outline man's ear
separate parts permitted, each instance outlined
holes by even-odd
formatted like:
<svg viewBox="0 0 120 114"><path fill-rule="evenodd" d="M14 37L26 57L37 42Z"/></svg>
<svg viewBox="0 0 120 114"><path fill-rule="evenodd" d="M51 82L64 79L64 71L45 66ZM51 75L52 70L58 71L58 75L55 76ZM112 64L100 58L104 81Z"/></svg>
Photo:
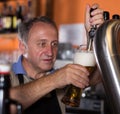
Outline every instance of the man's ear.
<svg viewBox="0 0 120 114"><path fill-rule="evenodd" d="M20 40L19 41L19 48L23 55L24 54L26 53L26 46L24 42Z"/></svg>

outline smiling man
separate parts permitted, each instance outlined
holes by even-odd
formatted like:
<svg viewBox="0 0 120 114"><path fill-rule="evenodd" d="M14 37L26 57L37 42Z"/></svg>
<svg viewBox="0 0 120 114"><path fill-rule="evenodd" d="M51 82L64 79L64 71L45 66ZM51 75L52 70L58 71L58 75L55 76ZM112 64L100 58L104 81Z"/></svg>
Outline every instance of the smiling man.
<svg viewBox="0 0 120 114"><path fill-rule="evenodd" d="M19 42L19 46L21 53L21 55L16 63L13 64L12 69L11 81L12 87L10 91L10 96L21 103L24 109L24 114L65 114L64 106L65 105L60 103L59 96L60 94L57 93L56 90L62 90L61 88L65 87L67 85L72 84L80 88L84 88L89 85L90 81L94 82L93 80L89 80L89 73L86 68L80 65L76 64L69 64L58 70L54 71L53 67L56 59L58 48L58 31L56 25L52 20L45 16L41 16L33 19L28 22L22 22L18 28ZM97 9L92 12L93 17L88 17L90 8L90 6L87 7L86 14L86 30L90 30L90 27L94 24L100 25L104 22L103 15L103 11L96 4L91 7Z"/></svg>

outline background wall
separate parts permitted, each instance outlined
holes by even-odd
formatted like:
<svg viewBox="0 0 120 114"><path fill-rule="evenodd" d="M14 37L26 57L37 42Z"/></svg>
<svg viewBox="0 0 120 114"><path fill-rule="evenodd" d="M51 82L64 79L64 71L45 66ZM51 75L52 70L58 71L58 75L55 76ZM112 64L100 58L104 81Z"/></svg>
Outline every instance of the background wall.
<svg viewBox="0 0 120 114"><path fill-rule="evenodd" d="M84 22L84 16L86 4L88 4L92 5L94 3L98 3L102 9L110 12L110 16L112 16L114 14L119 14L120 16L120 0L54 0L54 10L53 15L54 13L54 19L58 25L62 24L71 23L79 23Z"/></svg>
<svg viewBox="0 0 120 114"><path fill-rule="evenodd" d="M32 12L30 12L34 15L32 16L47 15L53 18L56 22L59 27L60 24L73 23L79 23L84 22L84 16L86 4L88 4L92 5L94 3L98 3L103 10L106 10L110 12L110 16L112 16L114 14L119 14L120 16L120 0L31 0L32 2ZM28 0L9 0L8 3L15 7L17 2L21 4L27 5ZM2 7L0 2L0 8Z"/></svg>
<svg viewBox="0 0 120 114"><path fill-rule="evenodd" d="M105 11L109 11L110 12L110 16L111 18L113 14L119 14L120 16L120 0L31 0L32 2L32 8L31 6L32 12L30 13L34 16L47 15L53 18L57 24L58 26L58 27L62 24L80 24L84 22L84 17L86 4L88 4L92 5L94 3L98 3L103 10ZM18 43L16 40L17 39L13 40L18 36L14 35L16 36L13 35L13 39L8 39L11 37L9 36L11 35L7 35L7 38L5 38L6 36L0 34L0 38L3 38L0 46L0 50L3 50L3 48L10 50L11 50L15 48L16 50ZM10 0L6 3L15 7L16 7L17 3L22 4L26 6L27 6L27 4L28 0ZM3 2L0 2L0 10L1 10ZM3 39L4 39L6 40L3 41ZM83 31L80 32L83 33ZM17 45L12 45L15 44Z"/></svg>

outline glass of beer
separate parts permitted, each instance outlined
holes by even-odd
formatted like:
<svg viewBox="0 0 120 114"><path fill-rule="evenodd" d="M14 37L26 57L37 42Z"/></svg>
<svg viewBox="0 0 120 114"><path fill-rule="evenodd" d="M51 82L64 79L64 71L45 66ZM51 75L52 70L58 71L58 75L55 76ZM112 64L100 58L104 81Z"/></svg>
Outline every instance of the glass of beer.
<svg viewBox="0 0 120 114"><path fill-rule="evenodd" d="M73 61L75 64L79 64L85 66L88 70L91 74L93 72L96 65L96 63L93 51L91 50L87 50L87 46L85 45L81 45L79 49L76 50ZM80 100L82 92L82 89L79 88L72 85L69 85L63 98L62 97L62 102L67 105L74 107L78 107L80 104Z"/></svg>

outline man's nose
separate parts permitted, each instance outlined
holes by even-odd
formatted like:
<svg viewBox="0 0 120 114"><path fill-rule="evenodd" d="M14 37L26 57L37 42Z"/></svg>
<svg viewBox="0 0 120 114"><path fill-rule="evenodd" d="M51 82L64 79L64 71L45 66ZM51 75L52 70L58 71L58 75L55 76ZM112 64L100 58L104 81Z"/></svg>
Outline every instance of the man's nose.
<svg viewBox="0 0 120 114"><path fill-rule="evenodd" d="M52 46L48 46L47 49L47 54L50 56L54 55L53 54L53 50Z"/></svg>

